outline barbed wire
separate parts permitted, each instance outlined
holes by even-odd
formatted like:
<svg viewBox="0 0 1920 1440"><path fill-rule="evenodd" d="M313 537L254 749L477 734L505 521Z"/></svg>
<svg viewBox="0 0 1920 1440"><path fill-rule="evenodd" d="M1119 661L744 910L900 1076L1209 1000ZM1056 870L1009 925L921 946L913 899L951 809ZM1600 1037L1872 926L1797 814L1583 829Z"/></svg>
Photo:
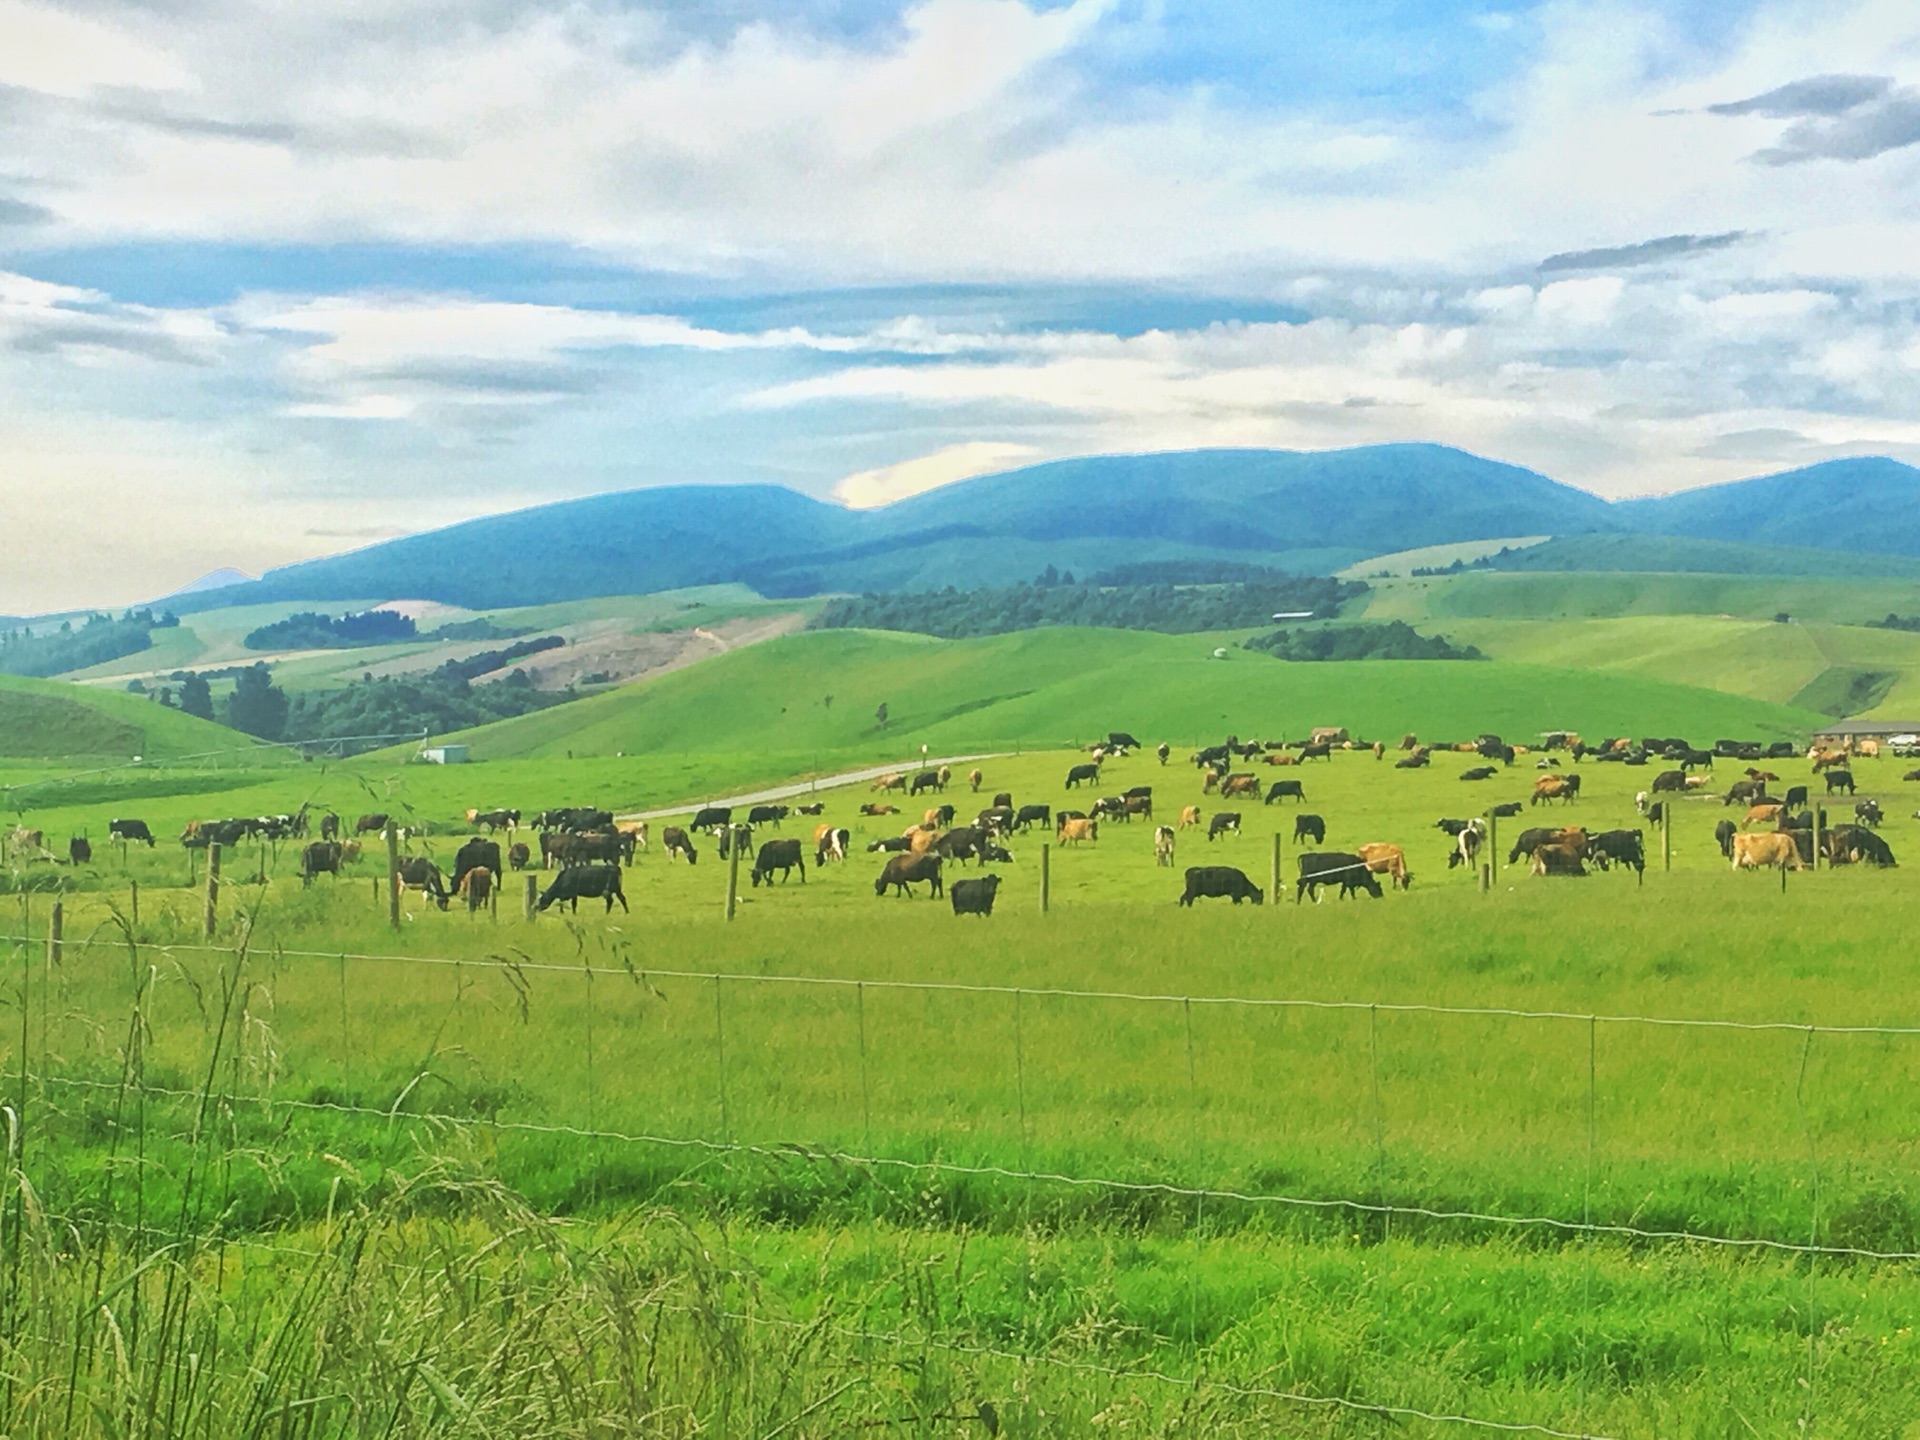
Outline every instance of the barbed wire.
<svg viewBox="0 0 1920 1440"><path fill-rule="evenodd" d="M1398 1001L1333 1000L1302 997L1263 997L996 985L988 983L671 969L652 966L614 967L515 959L507 962L493 956L467 957L150 942L144 947L163 953L208 953L451 967L509 966L515 970L608 978L667 979L727 983L989 995L1023 998L1416 1015L1672 1028L1825 1035L1920 1038L1920 1025L1842 1024L1802 1021L1676 1017ZM124 946L124 939L87 936L61 939L63 949ZM0 933L0 944L42 944L45 936Z"/></svg>
<svg viewBox="0 0 1920 1440"><path fill-rule="evenodd" d="M994 1165L862 1155L798 1141L757 1144L690 1136L668 1136L557 1124L440 1114L355 1104L252 1094L220 1095L223 1102L339 1114L457 1129L462 1127L748 1156L771 1160L825 1163L855 1169L939 1174L1243 1204L1559 1233L1643 1242L1693 1244L1739 1251L1898 1263L1920 1262L1920 1251L1892 1251L1609 1223L1361 1200L1213 1188L1169 1182L1127 1180ZM29 1079L45 1086L104 1091L133 1090L145 1095L199 1101L201 1091L27 1072Z"/></svg>

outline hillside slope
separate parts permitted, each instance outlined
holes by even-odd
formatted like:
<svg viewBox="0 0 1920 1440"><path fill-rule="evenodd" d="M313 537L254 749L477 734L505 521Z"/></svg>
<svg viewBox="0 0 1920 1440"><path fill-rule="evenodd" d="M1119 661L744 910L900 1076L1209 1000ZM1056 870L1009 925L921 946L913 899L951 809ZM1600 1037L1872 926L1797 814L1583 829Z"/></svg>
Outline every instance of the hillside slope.
<svg viewBox="0 0 1920 1440"><path fill-rule="evenodd" d="M1229 450L1089 457L977 478L875 510L855 511L768 486L667 487L592 497L466 523L271 572L260 581L182 600L184 610L366 594L399 594L477 609L740 581L769 597L1028 580L1048 564L1082 571L1143 560L1201 558L1249 561L1323 572L1385 550L1515 534L1567 534L1615 527L1604 501L1531 472L1440 446L1406 444L1317 453Z"/></svg>
<svg viewBox="0 0 1920 1440"><path fill-rule="evenodd" d="M1239 637L1161 636L1119 631L1057 628L952 643L886 632L824 631L792 636L562 708L464 733L477 759L739 750L914 756L923 743L936 751L1084 743L1116 727L1183 746L1231 732L1265 737L1303 734L1313 724L1341 723L1368 735L1472 735L1487 728L1519 735L1565 726L1601 731L1662 729L1702 736L1800 734L1820 723L1810 712L1641 677L1502 663L1390 662L1291 664L1232 649L1225 660L1212 659L1212 648ZM884 729L875 716L882 703L889 711Z"/></svg>
<svg viewBox="0 0 1920 1440"><path fill-rule="evenodd" d="M1832 460L1782 473L1654 498L1626 501L1612 507L1619 524L1643 531L1761 545L1814 546L1822 549L1920 556L1920 470L1882 456Z"/></svg>
<svg viewBox="0 0 1920 1440"><path fill-rule="evenodd" d="M135 695L60 682L0 676L0 755L12 759L130 758L165 759L252 747L257 743L240 732L169 709Z"/></svg>

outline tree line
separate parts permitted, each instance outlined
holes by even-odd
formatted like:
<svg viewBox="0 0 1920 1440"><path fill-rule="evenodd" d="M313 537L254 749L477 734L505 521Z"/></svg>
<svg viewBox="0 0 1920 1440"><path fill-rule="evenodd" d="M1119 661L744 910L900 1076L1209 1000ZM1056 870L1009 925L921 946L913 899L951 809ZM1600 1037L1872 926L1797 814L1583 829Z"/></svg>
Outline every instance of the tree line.
<svg viewBox="0 0 1920 1440"><path fill-rule="evenodd" d="M1268 654L1283 660L1316 662L1382 659L1399 660L1482 660L1487 657L1473 645L1457 646L1441 635L1423 636L1402 620L1383 623L1365 623L1290 630L1281 629L1243 641L1244 649Z"/></svg>
<svg viewBox="0 0 1920 1440"><path fill-rule="evenodd" d="M126 611L120 618L103 612L89 615L77 629L70 619L36 633L30 625L0 632L0 673L45 678L118 659L150 648L152 629L178 626L178 617L168 612L156 617L151 608Z"/></svg>

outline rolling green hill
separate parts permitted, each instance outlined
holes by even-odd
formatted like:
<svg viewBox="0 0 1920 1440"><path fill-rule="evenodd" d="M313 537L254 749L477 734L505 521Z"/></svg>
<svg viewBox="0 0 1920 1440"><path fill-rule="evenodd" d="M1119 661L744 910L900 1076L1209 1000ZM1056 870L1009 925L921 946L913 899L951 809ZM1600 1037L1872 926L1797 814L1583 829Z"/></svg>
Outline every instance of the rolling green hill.
<svg viewBox="0 0 1920 1440"><path fill-rule="evenodd" d="M1598 533L1560 536L1532 546L1511 548L1506 555L1492 554L1497 548L1487 541L1474 548L1490 555L1489 565L1493 570L1533 572L1552 571L1596 572L1625 571L1706 574L1901 578L1920 582L1920 560L1903 555L1806 548L1800 545L1739 543L1725 540L1649 534ZM1353 567L1360 574L1370 573L1370 565Z"/></svg>
<svg viewBox="0 0 1920 1440"><path fill-rule="evenodd" d="M1158 636L1106 630L1056 628L967 641L943 641L885 632L833 631L793 635L569 706L463 733L478 759L711 751L832 752L885 758L965 749L1086 743L1115 727L1181 746L1224 735L1298 736L1315 724L1341 724L1366 735L1395 737L1409 729L1435 736L1470 736L1487 729L1522 735L1560 726L1599 731L1660 730L1699 736L1801 734L1821 721L1808 711L1637 676L1513 663L1379 662L1291 664L1232 648L1224 661L1211 658L1215 645L1231 645L1241 636ZM884 730L875 717L881 704L889 710Z"/></svg>
<svg viewBox="0 0 1920 1440"><path fill-rule="evenodd" d="M1791 471L1657 497L1622 502L1613 507L1616 523L1648 532L1763 545L1815 545L1833 550L1908 555L1920 554L1920 470L1885 457L1854 457L1827 461Z"/></svg>
<svg viewBox="0 0 1920 1440"><path fill-rule="evenodd" d="M220 725L190 717L134 695L59 682L0 676L0 756L15 759L132 758L164 759L253 746L253 739Z"/></svg>
<svg viewBox="0 0 1920 1440"><path fill-rule="evenodd" d="M1715 616L1768 621L1782 611L1796 619L1860 625L1894 611L1908 613L1920 605L1920 581L1848 577L1772 577L1753 575L1606 572L1582 573L1467 573L1455 576L1379 581L1363 616L1369 620L1403 619L1416 624L1445 624L1461 618L1555 621L1643 616Z"/></svg>

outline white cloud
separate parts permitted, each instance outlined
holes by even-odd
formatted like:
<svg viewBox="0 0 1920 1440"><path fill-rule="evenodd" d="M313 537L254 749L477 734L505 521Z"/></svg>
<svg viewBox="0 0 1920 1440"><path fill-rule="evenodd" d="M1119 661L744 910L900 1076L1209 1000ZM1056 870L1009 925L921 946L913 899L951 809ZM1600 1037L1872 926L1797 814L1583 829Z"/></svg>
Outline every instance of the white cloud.
<svg viewBox="0 0 1920 1440"><path fill-rule="evenodd" d="M0 83L66 98L75 98L107 86L175 89L190 83L187 73L165 51L137 40L119 28L20 0L0 0Z"/></svg>
<svg viewBox="0 0 1920 1440"><path fill-rule="evenodd" d="M977 441L951 446L928 455L847 476L835 486L833 494L853 509L874 508L959 481L1009 468L1032 458L1036 452L1030 445Z"/></svg>

